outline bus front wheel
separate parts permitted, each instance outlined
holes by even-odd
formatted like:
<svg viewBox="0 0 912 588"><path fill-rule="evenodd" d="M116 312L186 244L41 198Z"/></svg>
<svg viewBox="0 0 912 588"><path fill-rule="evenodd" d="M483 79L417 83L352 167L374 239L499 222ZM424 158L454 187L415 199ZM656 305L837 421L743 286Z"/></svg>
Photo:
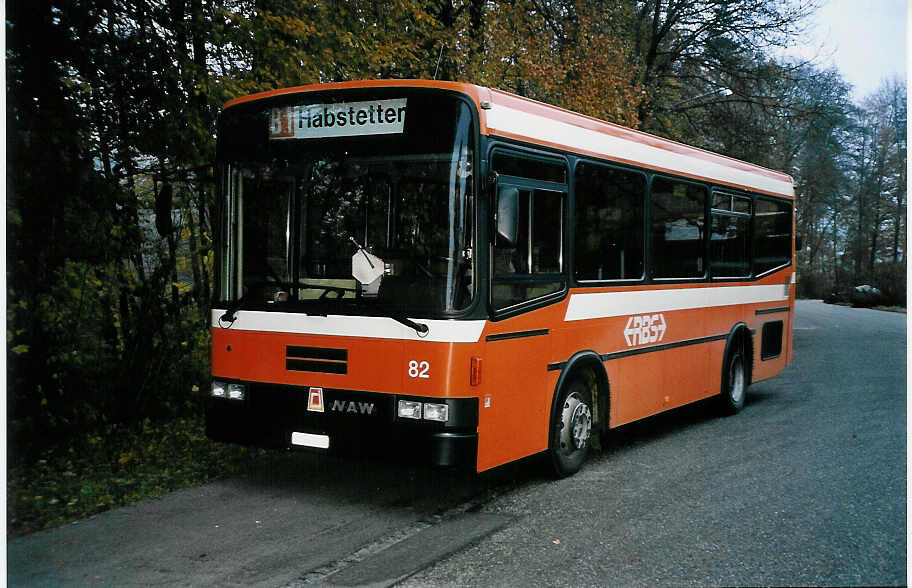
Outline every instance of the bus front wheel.
<svg viewBox="0 0 912 588"><path fill-rule="evenodd" d="M735 414L743 408L748 385L746 364L745 345L739 341L732 345L723 364L722 387L720 399L723 411L727 414Z"/></svg>
<svg viewBox="0 0 912 588"><path fill-rule="evenodd" d="M562 387L553 411L549 447L549 452L554 472L558 477L565 477L576 473L582 465L587 455L592 429L593 418L592 413L592 394L584 378L575 376Z"/></svg>

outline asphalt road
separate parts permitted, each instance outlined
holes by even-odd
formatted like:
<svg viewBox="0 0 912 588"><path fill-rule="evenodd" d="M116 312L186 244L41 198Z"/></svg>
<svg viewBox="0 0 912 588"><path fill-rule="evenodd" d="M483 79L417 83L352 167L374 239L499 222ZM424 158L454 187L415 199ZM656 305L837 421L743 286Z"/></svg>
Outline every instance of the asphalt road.
<svg viewBox="0 0 912 588"><path fill-rule="evenodd" d="M292 454L274 469L253 467L247 476L178 492L8 543L9 585L213 585L226 586L391 585L612 585L905 585L906 578L906 316L802 300L797 307L794 362L782 375L750 387L746 407L738 416L720 418L707 404L685 407L612 432L578 475L558 482L547 478L533 459L477 476L384 463Z"/></svg>

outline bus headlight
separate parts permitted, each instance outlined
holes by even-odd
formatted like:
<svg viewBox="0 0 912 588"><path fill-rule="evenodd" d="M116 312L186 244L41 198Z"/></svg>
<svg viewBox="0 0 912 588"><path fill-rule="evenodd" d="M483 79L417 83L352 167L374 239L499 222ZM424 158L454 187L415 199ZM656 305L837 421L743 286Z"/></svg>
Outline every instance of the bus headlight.
<svg viewBox="0 0 912 588"><path fill-rule="evenodd" d="M446 422L448 419L448 407L446 404L424 403L424 419L442 422Z"/></svg>
<svg viewBox="0 0 912 588"><path fill-rule="evenodd" d="M227 384L224 382L213 380L211 383L211 396L221 398L227 398Z"/></svg>
<svg viewBox="0 0 912 588"><path fill-rule="evenodd" d="M419 402L404 400L399 400L398 405L398 415L400 418L419 419L421 418L422 410L422 404Z"/></svg>
<svg viewBox="0 0 912 588"><path fill-rule="evenodd" d="M227 393L227 397L232 400L244 400L245 396L245 386L242 384L235 384L233 383L228 385Z"/></svg>

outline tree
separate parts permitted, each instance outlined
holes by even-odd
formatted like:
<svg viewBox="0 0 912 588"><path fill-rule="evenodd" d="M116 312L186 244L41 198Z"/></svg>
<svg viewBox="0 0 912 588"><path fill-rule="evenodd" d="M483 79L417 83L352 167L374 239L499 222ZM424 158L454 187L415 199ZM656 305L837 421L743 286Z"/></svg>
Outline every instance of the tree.
<svg viewBox="0 0 912 588"><path fill-rule="evenodd" d="M788 147L787 152L793 155L787 160L795 179L797 217L796 227L804 242L804 251L798 251L799 290L803 296L824 297L843 286L839 269L845 251L843 234L848 206L846 192L849 186L849 179L846 173L847 157L847 146L852 140L851 118L854 108L849 101L850 88L836 71L819 71L806 67L800 78L807 82L795 87L793 111L806 113L804 117L793 116L775 135Z"/></svg>
<svg viewBox="0 0 912 588"><path fill-rule="evenodd" d="M865 99L856 115L850 172L852 187L849 194L852 206L852 224L847 236L849 241L848 253L852 264L854 283L875 283L894 304L905 298L904 276L905 272L906 150L906 86L898 80L886 80L877 91Z"/></svg>
<svg viewBox="0 0 912 588"><path fill-rule="evenodd" d="M793 169L796 181L798 230L805 238L805 249L798 254L800 294L811 296L827 296L834 292L846 298L852 287L863 284L875 285L884 293L886 302L902 304L905 298L906 143L905 130L905 87L896 80L887 82L858 108L848 102L848 87L834 71L827 76L816 76L816 83L807 86L806 103L819 105L818 113L805 124L785 129L797 148Z"/></svg>
<svg viewBox="0 0 912 588"><path fill-rule="evenodd" d="M626 44L613 33L609 25L620 11L612 2L585 3L571 1L516 0L509 2L490 3L480 17L476 3L469 4L467 32L459 36L462 52L456 60L468 65L453 74L453 78L506 90L592 116L630 126L637 125L636 111L641 94L635 81ZM483 22L484 34L474 30Z"/></svg>
<svg viewBox="0 0 912 588"><path fill-rule="evenodd" d="M301 0L257 0L253 2L227 2L217 11L221 19L215 19L213 58L215 66L213 91L223 101L242 94L313 83L362 79L427 76L434 63L423 48L436 43L431 38L437 24L418 0L398 0L382 3L361 0L349 2L305 2Z"/></svg>
<svg viewBox="0 0 912 588"><path fill-rule="evenodd" d="M185 346L204 349L205 340L195 337L208 296L205 285L206 212L212 189L205 163L212 155L212 105L196 91L200 21L201 2L190 1L190 19L184 3L157 4L114 0L99 3L62 0L37 7L13 2L7 15L8 49L8 188L10 313L9 318L10 415L15 430L29 429L46 439L107 422L172 412L187 402L192 383L204 376L203 365ZM152 201L165 181L172 186L173 205L162 212L174 223L156 223L175 230L160 235L154 228ZM194 288L182 285L181 266L191 264L199 275ZM197 242L188 252L184 232L189 227ZM156 396L151 391L158 385L167 392Z"/></svg>
<svg viewBox="0 0 912 588"><path fill-rule="evenodd" d="M654 118L657 112L684 99L721 88L742 88L736 99L753 102L766 97L756 93L756 82L763 82L770 73L767 66L771 50L786 46L800 31L801 21L814 9L814 2L807 0L638 0L631 8L626 19L617 20L617 25L633 30L633 51L638 67L638 81L648 97L640 105L638 115L641 128L662 134L665 129L661 121Z"/></svg>

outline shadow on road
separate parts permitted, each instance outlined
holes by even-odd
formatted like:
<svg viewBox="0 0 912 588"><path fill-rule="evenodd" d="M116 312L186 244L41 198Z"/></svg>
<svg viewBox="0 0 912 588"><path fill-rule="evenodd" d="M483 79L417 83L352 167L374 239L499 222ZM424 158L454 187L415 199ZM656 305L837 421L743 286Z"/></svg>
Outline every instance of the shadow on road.
<svg viewBox="0 0 912 588"><path fill-rule="evenodd" d="M692 404L667 411L646 419L621 426L602 435L600 441L602 458L609 458L613 454L648 443L654 442L700 425L726 419L718 407L715 398L709 398ZM744 411L749 411L753 408L777 401L782 395L760 382L751 386L746 397Z"/></svg>

